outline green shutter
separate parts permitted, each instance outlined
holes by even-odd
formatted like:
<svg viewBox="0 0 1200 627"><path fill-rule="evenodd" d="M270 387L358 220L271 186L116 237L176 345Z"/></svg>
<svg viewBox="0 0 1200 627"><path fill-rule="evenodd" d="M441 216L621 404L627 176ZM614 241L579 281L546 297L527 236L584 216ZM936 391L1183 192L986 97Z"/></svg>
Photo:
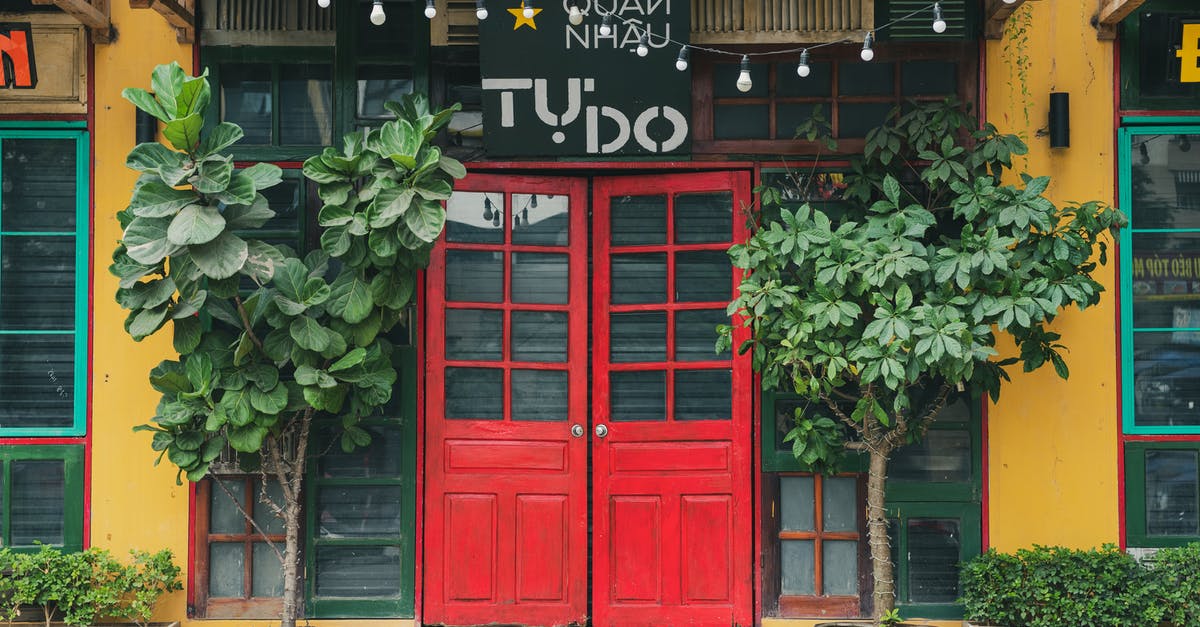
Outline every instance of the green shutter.
<svg viewBox="0 0 1200 627"><path fill-rule="evenodd" d="M882 40L922 42L975 40L978 36L978 3L965 0L940 0L943 18L947 23L947 30L939 35L932 30L933 14L930 0L880 0L876 5L876 18L875 23L877 27L885 24L896 23L877 33L878 39Z"/></svg>
<svg viewBox="0 0 1200 627"><path fill-rule="evenodd" d="M77 551L83 548L84 470L84 447L80 445L14 445L0 447L0 545L21 552L31 552L38 549L36 542L44 541L68 551ZM61 462L61 479L53 472L40 472L39 464ZM35 491L28 499L17 499L23 488ZM61 499L46 499L48 494L61 495ZM50 532L52 536L36 537L39 532ZM22 481L30 481L23 486L18 484ZM21 473L22 464L27 472Z"/></svg>

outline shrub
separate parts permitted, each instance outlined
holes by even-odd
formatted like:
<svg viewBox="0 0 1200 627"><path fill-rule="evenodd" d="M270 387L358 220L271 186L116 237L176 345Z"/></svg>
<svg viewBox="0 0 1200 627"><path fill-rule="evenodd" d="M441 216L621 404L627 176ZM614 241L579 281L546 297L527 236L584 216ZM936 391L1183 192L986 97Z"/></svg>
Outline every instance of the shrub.
<svg viewBox="0 0 1200 627"><path fill-rule="evenodd" d="M1149 590L1154 604L1162 613L1161 618L1165 624L1181 627L1200 627L1200 544L1191 544L1185 547L1165 548L1160 550L1146 563L1149 570Z"/></svg>

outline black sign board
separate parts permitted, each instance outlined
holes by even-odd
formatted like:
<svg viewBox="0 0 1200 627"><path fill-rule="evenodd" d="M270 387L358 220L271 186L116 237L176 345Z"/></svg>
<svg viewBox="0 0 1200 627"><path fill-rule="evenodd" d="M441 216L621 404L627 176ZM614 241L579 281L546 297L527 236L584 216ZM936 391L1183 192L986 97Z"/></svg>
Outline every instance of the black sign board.
<svg viewBox="0 0 1200 627"><path fill-rule="evenodd" d="M681 154L690 152L690 72L675 68L680 46L664 39L686 42L690 26L689 0L576 0L584 19L577 25L569 24L569 0L534 2L533 18L526 18L520 0L490 1L488 18L479 23L484 115L484 142L490 156L569 156L590 157ZM612 18L610 32L605 35L601 16L607 11L628 21ZM638 56L639 41L648 30L647 56Z"/></svg>

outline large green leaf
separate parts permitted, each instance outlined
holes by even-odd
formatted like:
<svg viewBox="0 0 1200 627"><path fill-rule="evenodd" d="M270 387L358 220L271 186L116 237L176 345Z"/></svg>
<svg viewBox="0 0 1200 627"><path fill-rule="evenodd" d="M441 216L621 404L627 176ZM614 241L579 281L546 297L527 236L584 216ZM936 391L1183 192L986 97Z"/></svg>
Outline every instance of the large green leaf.
<svg viewBox="0 0 1200 627"><path fill-rule="evenodd" d="M289 331L292 338L301 348L320 352L326 350L330 345L332 332L310 316L300 316L290 324Z"/></svg>
<svg viewBox="0 0 1200 627"><path fill-rule="evenodd" d="M226 223L222 215L213 206L192 204L185 207L172 220L168 229L168 239L173 243L179 245L187 245L204 244L212 241L224 232Z"/></svg>
<svg viewBox="0 0 1200 627"><path fill-rule="evenodd" d="M136 171L157 174L166 178L165 172L169 172L173 175L183 171L184 165L188 160L186 155L172 150L157 142L140 143L127 155L126 166ZM166 181L171 185L177 185L182 179Z"/></svg>
<svg viewBox="0 0 1200 627"><path fill-rule="evenodd" d="M231 205L226 207L223 214L230 229L239 230L247 230L260 228L277 214L270 208L267 199L261 194L256 194L252 203Z"/></svg>
<svg viewBox="0 0 1200 627"><path fill-rule="evenodd" d="M250 398L251 390L257 389L250 386L237 390L227 390L220 399L218 406L224 409L230 424L234 426L247 426L254 420L254 413Z"/></svg>
<svg viewBox="0 0 1200 627"><path fill-rule="evenodd" d="M320 238L322 249L330 255L334 257L340 257L344 255L349 251L351 244L351 237L346 226L335 226L326 228Z"/></svg>
<svg viewBox="0 0 1200 627"><path fill-rule="evenodd" d="M138 186L135 190L130 202L130 209L135 216L152 218L172 216L188 205L199 202L199 197L192 190L179 190L162 183L151 182Z"/></svg>
<svg viewBox="0 0 1200 627"><path fill-rule="evenodd" d="M230 447L237 451L247 453L258 452L261 448L264 440L268 432L266 428L255 425L231 428L227 433L227 437L229 442Z"/></svg>
<svg viewBox="0 0 1200 627"><path fill-rule="evenodd" d="M204 194L217 194L229 188L233 173L233 163L230 157L218 156L220 157L211 157L199 163L198 174L195 183L196 190Z"/></svg>
<svg viewBox="0 0 1200 627"><path fill-rule="evenodd" d="M439 178L428 177L424 177L414 185L414 190L423 198L427 200L445 200L451 197L453 189L449 182Z"/></svg>
<svg viewBox="0 0 1200 627"><path fill-rule="evenodd" d="M127 330L130 335L135 341L139 341L152 334L160 328L165 321L168 312L167 305L163 304L153 309L143 309L133 314Z"/></svg>
<svg viewBox="0 0 1200 627"><path fill-rule="evenodd" d="M371 313L374 303L369 284L357 272L347 269L340 274L331 286L332 293L328 302L329 313L341 317L351 324L361 322Z"/></svg>
<svg viewBox="0 0 1200 627"><path fill-rule="evenodd" d="M374 202L375 209L370 221L370 227L375 228L383 228L395 223L397 219L405 214L413 203L415 193L412 189L398 188L389 188L380 191Z"/></svg>
<svg viewBox="0 0 1200 627"><path fill-rule="evenodd" d="M264 285L273 279L276 269L284 263L284 257L276 247L258 240L250 240L247 242L248 248L248 254L246 262L241 271L260 285Z"/></svg>
<svg viewBox="0 0 1200 627"><path fill-rule="evenodd" d="M406 224L414 235L424 242L431 243L439 237L445 224L446 213L444 208L440 202L428 200L415 202L405 216Z"/></svg>
<svg viewBox="0 0 1200 627"><path fill-rule="evenodd" d="M293 301L302 302L304 287L309 277L309 269L302 261L293 257L286 258L281 267L277 269L275 285L284 296Z"/></svg>
<svg viewBox="0 0 1200 627"><path fill-rule="evenodd" d="M196 349L200 342L201 338L202 326L200 320L194 317L186 317L173 320L173 346L176 352L182 355L190 353Z"/></svg>
<svg viewBox="0 0 1200 627"><path fill-rule="evenodd" d="M205 135L197 152L203 157L219 152L231 146L244 137L244 132L238 125L228 122L221 122Z"/></svg>
<svg viewBox="0 0 1200 627"><path fill-rule="evenodd" d="M153 116L162 122L166 122L171 118L159 102L147 90L139 88L126 88L121 93L122 97L133 104L139 109Z"/></svg>
<svg viewBox="0 0 1200 627"><path fill-rule="evenodd" d="M309 179L317 183L332 183L345 181L349 178L334 170L325 164L321 159L319 155L306 159L303 165L303 174Z"/></svg>
<svg viewBox="0 0 1200 627"><path fill-rule="evenodd" d="M182 151L191 152L199 146L200 136L203 126L203 117L198 113L194 113L185 117L167 122L163 129L163 136L177 149Z"/></svg>
<svg viewBox="0 0 1200 627"><path fill-rule="evenodd" d="M151 87L157 100L161 103L164 110L173 118L185 116L189 113L180 113L177 100L187 77L181 66L176 62L158 65L152 72Z"/></svg>
<svg viewBox="0 0 1200 627"><path fill-rule="evenodd" d="M215 239L205 244L190 246L189 251L193 260L204 275L212 279L224 279L234 276L242 269L248 257L248 247L246 242L228 231L224 231Z"/></svg>
<svg viewBox="0 0 1200 627"><path fill-rule="evenodd" d="M252 406L257 410L265 414L276 414L282 411L286 408L288 397L287 387L283 385L277 385L268 392L264 392L256 387L250 388L250 398Z"/></svg>
<svg viewBox="0 0 1200 627"><path fill-rule="evenodd" d="M273 164L267 163L257 163L241 171L241 174L249 178L253 181L256 190L260 190L272 187L278 184L282 181L282 169Z"/></svg>
<svg viewBox="0 0 1200 627"><path fill-rule="evenodd" d="M179 250L179 246L169 241L167 235L170 219L166 218L155 218L137 217L130 224L124 233L122 241L126 247L128 256L138 263L153 265L157 264L165 258Z"/></svg>
<svg viewBox="0 0 1200 627"><path fill-rule="evenodd" d="M216 199L228 205L249 205L254 202L258 195L256 191L254 181L240 172L232 175L227 188L215 195Z"/></svg>

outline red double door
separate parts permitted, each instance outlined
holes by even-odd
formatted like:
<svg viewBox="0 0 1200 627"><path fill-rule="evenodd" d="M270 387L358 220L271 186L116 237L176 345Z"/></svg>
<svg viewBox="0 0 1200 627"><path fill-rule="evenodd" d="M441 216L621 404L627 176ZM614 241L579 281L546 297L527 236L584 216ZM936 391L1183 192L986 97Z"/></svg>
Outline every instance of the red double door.
<svg viewBox="0 0 1200 627"><path fill-rule="evenodd" d="M460 183L448 206L447 232L433 254L427 278L426 445L424 539L424 623L431 624L722 626L752 624L752 529L750 435L751 377L746 357L715 352L716 325L729 323L725 310L739 276L725 255L729 245L742 239L750 184L747 172L595 178L529 177L472 174Z"/></svg>

